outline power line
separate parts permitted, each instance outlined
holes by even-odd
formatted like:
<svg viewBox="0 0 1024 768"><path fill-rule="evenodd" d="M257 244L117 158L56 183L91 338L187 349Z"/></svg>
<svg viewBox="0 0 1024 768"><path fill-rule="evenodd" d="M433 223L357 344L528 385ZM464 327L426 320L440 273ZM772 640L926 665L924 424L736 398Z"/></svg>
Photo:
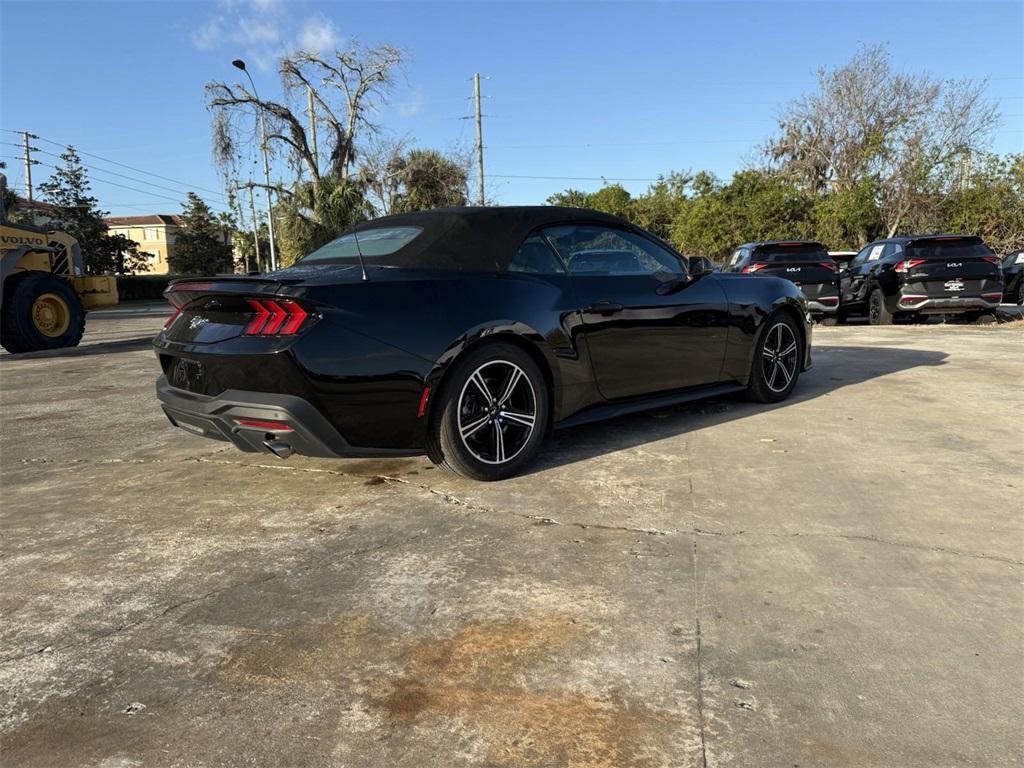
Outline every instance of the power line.
<svg viewBox="0 0 1024 768"><path fill-rule="evenodd" d="M654 182L659 181L659 178L634 178L609 176L593 177L557 176L512 175L508 174L497 174L491 173L490 176L494 178L521 179L548 180L585 181L613 181L636 182Z"/></svg>
<svg viewBox="0 0 1024 768"><path fill-rule="evenodd" d="M93 165L82 163L83 166L90 169L138 183L151 187L183 195L192 190L180 190L133 177L103 168L97 167ZM56 158L61 160L61 156L45 150L36 150L41 154ZM219 192L218 196L226 203L226 195Z"/></svg>
<svg viewBox="0 0 1024 768"><path fill-rule="evenodd" d="M99 177L91 176L90 180L140 193L148 196L175 203L181 204L180 198L173 198L168 196L131 186L122 184ZM38 165L56 171L58 167L49 163L37 162ZM217 212L222 212L227 209L211 206L211 209Z"/></svg>
<svg viewBox="0 0 1024 768"><path fill-rule="evenodd" d="M223 192L188 183L169 177L154 173L91 153L81 150L76 147L76 151L81 155L89 157L149 176L171 182L184 187L207 192L223 196ZM38 136L38 140L60 147L65 148L73 145L56 141ZM8 132L20 134L23 132L10 129L2 129Z"/></svg>

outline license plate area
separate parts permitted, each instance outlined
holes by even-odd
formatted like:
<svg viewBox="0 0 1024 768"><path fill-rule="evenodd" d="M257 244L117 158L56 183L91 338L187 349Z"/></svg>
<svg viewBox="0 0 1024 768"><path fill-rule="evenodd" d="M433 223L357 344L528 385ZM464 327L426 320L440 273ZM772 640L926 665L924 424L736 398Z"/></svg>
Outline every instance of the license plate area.
<svg viewBox="0 0 1024 768"><path fill-rule="evenodd" d="M200 394L205 394L207 382L204 367L201 362L184 358L173 358L168 367L167 374L168 383L173 387Z"/></svg>

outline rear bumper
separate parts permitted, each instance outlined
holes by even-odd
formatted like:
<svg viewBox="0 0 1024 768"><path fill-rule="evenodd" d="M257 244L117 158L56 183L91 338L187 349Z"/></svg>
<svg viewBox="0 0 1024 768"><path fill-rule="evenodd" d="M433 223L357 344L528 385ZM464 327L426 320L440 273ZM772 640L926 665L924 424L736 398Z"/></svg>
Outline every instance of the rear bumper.
<svg viewBox="0 0 1024 768"><path fill-rule="evenodd" d="M295 452L306 456L330 458L359 458L420 455L421 450L368 448L351 445L325 417L308 401L291 395L235 390L227 390L216 396L198 394L170 386L165 376L160 376L156 383L157 396L165 413L172 424L187 431L214 439L231 442L239 449L248 452L270 452L263 442L271 439L286 443ZM287 428L269 428L243 425L239 420L285 423Z"/></svg>
<svg viewBox="0 0 1024 768"><path fill-rule="evenodd" d="M919 312L923 314L951 314L961 312L984 310L996 310L1001 300L997 298L990 299L979 297L932 298L909 296L900 296L894 307L894 311L905 312Z"/></svg>
<svg viewBox="0 0 1024 768"><path fill-rule="evenodd" d="M835 300L835 303L825 303L812 299L808 299L807 304L808 312L816 316L824 315L827 316L833 316L837 314L838 310L838 299Z"/></svg>

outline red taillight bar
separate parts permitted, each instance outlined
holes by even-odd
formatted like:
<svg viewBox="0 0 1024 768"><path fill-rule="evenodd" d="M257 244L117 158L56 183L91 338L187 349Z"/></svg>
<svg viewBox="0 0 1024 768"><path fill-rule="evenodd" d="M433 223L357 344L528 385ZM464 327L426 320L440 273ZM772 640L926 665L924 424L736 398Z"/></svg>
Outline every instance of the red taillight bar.
<svg viewBox="0 0 1024 768"><path fill-rule="evenodd" d="M904 294L899 300L899 304L906 303L919 303L924 300L926 300L930 297L927 295Z"/></svg>
<svg viewBox="0 0 1024 768"><path fill-rule="evenodd" d="M925 263L926 259L916 258L918 259L906 259L895 266L894 271L898 273L904 273L909 272L909 270L921 264Z"/></svg>
<svg viewBox="0 0 1024 768"><path fill-rule="evenodd" d="M826 268L833 272L838 272L838 265L833 261L826 262L822 261L824 262L819 262L819 266Z"/></svg>
<svg viewBox="0 0 1024 768"><path fill-rule="evenodd" d="M982 298L991 297L995 297L1001 300L1004 294L1000 291L1001 292L987 292L981 294Z"/></svg>
<svg viewBox="0 0 1024 768"><path fill-rule="evenodd" d="M990 256L982 256L983 260L1001 267L1002 265L1000 258L997 256L992 255Z"/></svg>
<svg viewBox="0 0 1024 768"><path fill-rule="evenodd" d="M310 314L295 301L284 299L280 300L268 299L246 299L247 304L253 309L254 314L244 330L244 335L270 336L275 335L293 335L299 330Z"/></svg>
<svg viewBox="0 0 1024 768"><path fill-rule="evenodd" d="M812 301L816 301L823 304L831 304L833 303L838 304L839 300L839 297L833 296L825 296L823 297L817 297L816 299L812 299Z"/></svg>
<svg viewBox="0 0 1024 768"><path fill-rule="evenodd" d="M741 273L753 273L767 266L767 264L763 263L753 263L742 268Z"/></svg>
<svg viewBox="0 0 1024 768"><path fill-rule="evenodd" d="M258 429L269 431L293 431L293 428L286 422L266 420L250 419L235 419L236 423L242 427Z"/></svg>
<svg viewBox="0 0 1024 768"><path fill-rule="evenodd" d="M181 308L175 307L173 312L164 323L163 328L165 329L169 328L180 315L182 312Z"/></svg>

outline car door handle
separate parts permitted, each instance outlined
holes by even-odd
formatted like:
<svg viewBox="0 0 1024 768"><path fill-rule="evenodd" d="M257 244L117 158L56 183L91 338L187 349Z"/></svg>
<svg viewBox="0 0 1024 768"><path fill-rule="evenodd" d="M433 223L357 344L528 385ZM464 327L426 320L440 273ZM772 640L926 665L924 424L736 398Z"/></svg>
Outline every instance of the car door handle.
<svg viewBox="0 0 1024 768"><path fill-rule="evenodd" d="M587 313L596 314L607 316L623 311L624 307L622 304L606 301L599 301L588 306L583 311Z"/></svg>

